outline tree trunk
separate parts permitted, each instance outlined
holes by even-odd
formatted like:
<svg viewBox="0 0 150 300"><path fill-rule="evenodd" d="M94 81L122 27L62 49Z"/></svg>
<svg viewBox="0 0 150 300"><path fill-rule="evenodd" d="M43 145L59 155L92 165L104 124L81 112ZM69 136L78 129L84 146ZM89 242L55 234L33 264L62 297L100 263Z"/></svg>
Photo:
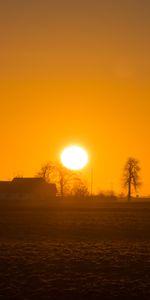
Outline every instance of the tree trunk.
<svg viewBox="0 0 150 300"><path fill-rule="evenodd" d="M60 180L60 190L61 196L63 199L64 195L64 189L63 176Z"/></svg>
<svg viewBox="0 0 150 300"><path fill-rule="evenodd" d="M132 200L131 199L131 180L129 180L128 185L128 201Z"/></svg>

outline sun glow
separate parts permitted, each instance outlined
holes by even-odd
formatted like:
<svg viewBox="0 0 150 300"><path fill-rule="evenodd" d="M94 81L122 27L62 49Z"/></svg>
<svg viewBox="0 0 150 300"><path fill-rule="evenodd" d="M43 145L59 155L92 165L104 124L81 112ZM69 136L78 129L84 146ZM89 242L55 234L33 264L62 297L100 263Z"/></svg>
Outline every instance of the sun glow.
<svg viewBox="0 0 150 300"><path fill-rule="evenodd" d="M66 148L65 148L61 155L61 161L63 165L67 168L71 170L79 170L85 167L88 162L88 155L86 151L82 148L78 146L70 146Z"/></svg>

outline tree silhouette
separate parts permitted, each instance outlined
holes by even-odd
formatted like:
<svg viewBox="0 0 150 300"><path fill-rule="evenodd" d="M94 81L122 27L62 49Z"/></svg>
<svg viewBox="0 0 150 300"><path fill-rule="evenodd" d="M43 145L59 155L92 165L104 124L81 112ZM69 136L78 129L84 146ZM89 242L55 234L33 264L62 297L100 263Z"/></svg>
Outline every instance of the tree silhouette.
<svg viewBox="0 0 150 300"><path fill-rule="evenodd" d="M46 163L42 166L40 170L36 175L36 177L40 177L44 179L46 182L50 183L51 181L51 177L53 177L53 173L54 169L53 163L49 162Z"/></svg>
<svg viewBox="0 0 150 300"><path fill-rule="evenodd" d="M84 182L81 178L77 178L76 182L75 182L73 187L72 189L72 193L73 195L78 197L81 198L89 196L88 186L87 188L86 182Z"/></svg>
<svg viewBox="0 0 150 300"><path fill-rule="evenodd" d="M72 171L64 167L61 163L57 162L55 165L54 169L55 173L55 181L58 187L58 190L61 197L64 197L64 195L71 194L71 192L73 184L77 179L77 175L75 171Z"/></svg>
<svg viewBox="0 0 150 300"><path fill-rule="evenodd" d="M137 159L130 157L127 161L124 167L123 178L123 184L126 189L127 189L128 193L128 200L130 200L132 195L132 188L134 188L135 192L137 192L137 188L141 185L139 174L140 170L139 161Z"/></svg>
<svg viewBox="0 0 150 300"><path fill-rule="evenodd" d="M60 163L58 162L55 163L51 162L47 162L46 164L42 166L40 170L36 175L36 176L44 178L47 182L55 183L57 187L58 193L61 197L64 197L64 195L71 194L71 192L73 185L78 179L77 173L66 168Z"/></svg>

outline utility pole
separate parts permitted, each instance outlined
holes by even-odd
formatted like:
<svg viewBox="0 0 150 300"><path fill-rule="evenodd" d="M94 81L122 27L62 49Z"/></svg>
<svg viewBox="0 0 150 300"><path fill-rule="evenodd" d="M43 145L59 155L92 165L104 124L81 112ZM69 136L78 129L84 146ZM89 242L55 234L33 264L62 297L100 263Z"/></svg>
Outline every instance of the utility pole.
<svg viewBox="0 0 150 300"><path fill-rule="evenodd" d="M91 168L91 197L92 199L93 191L93 168Z"/></svg>

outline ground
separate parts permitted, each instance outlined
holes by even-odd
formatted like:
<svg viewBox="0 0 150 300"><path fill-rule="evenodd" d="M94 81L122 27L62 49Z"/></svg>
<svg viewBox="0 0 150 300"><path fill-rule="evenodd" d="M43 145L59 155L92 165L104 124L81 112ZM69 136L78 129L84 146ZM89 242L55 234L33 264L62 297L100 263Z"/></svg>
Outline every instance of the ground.
<svg viewBox="0 0 150 300"><path fill-rule="evenodd" d="M51 299L76 300L89 299L93 300L98 299L150 299L150 282L149 284L150 273L150 203L133 203L129 204L123 203L108 203L87 205L77 206L58 204L54 207L43 208L31 207L26 207L2 208L0 212L0 299L12 299L16 300L29 299Z"/></svg>

